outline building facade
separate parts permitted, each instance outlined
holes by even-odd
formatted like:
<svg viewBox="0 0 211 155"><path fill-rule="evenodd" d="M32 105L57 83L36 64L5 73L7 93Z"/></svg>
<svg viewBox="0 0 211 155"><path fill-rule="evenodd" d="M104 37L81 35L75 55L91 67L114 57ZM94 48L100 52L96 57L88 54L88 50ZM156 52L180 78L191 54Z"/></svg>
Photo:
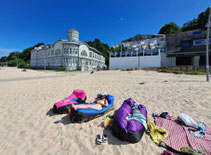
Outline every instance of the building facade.
<svg viewBox="0 0 211 155"><path fill-rule="evenodd" d="M112 52L110 56L110 61L109 68L112 69L117 69L138 68L144 68L153 67L170 66L171 60L170 62L170 58L166 58L166 42L165 35L160 34L156 35L137 35L131 38L125 40L121 42L121 46L123 45L128 50L124 51L116 52ZM116 45L112 47L114 48L119 46L117 45Z"/></svg>
<svg viewBox="0 0 211 155"><path fill-rule="evenodd" d="M128 50L134 50L139 49L137 50L145 49L143 50L152 49L165 49L166 46L165 35L161 34L154 34L156 35L151 34L139 35L141 34L137 35L131 38L125 40L121 42L124 47L127 47Z"/></svg>
<svg viewBox="0 0 211 155"><path fill-rule="evenodd" d="M194 30L172 34L166 35L167 49L167 56L172 58L174 61L175 65L179 66L180 65L184 65L201 66L205 66L206 62L205 56L206 50L206 44L207 30L203 30L197 29L199 30ZM210 52L211 50L211 46L209 46L209 54ZM209 55L209 59L211 60L211 55L210 53ZM210 45L211 43L211 39L209 39L209 43ZM209 38L211 37L211 32L210 30L210 34Z"/></svg>
<svg viewBox="0 0 211 155"><path fill-rule="evenodd" d="M79 41L79 31L78 31L74 29L70 29L68 30L67 31L67 40L60 39L62 40L57 41L52 45L42 45L33 49L31 53L31 60L30 64L31 68L53 69L57 69L63 67L70 70L80 70L82 71L96 69L102 69L105 65L105 58L100 51L99 51L94 48L89 46L87 43Z"/></svg>

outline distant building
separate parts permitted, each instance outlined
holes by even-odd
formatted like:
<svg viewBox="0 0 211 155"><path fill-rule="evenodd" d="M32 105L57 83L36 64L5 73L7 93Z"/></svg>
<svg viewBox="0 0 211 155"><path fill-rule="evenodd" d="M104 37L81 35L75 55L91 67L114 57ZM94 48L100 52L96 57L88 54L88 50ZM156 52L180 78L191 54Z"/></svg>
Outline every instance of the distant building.
<svg viewBox="0 0 211 155"><path fill-rule="evenodd" d="M125 40L120 43L125 47L127 47L127 50L125 51L116 52L112 52L110 56L110 61L109 68L112 69L116 69L137 68L143 68L154 67L169 66L170 64L170 58L166 58L166 42L165 35L161 34L151 35L152 34L148 34L144 35L137 35L131 38Z"/></svg>
<svg viewBox="0 0 211 155"><path fill-rule="evenodd" d="M128 48L128 50L135 50L137 47L139 50L144 49L157 49L155 48L160 49L165 49L166 44L165 39L165 35L161 34L151 35L153 34L147 34L141 35L139 34L131 38L127 39L123 41L122 42L123 46Z"/></svg>
<svg viewBox="0 0 211 155"><path fill-rule="evenodd" d="M119 44L115 45L111 46L114 48L120 47L119 46Z"/></svg>
<svg viewBox="0 0 211 155"><path fill-rule="evenodd" d="M200 66L205 66L206 62L205 56L206 50L206 44L207 30L190 30L192 31L181 32L179 33L166 35L167 51L167 56L171 58L173 60L173 64L178 66L179 65L190 65L197 66L202 65ZM209 47L209 58L211 61L211 52L210 54L211 49L211 45ZM211 44L211 40L210 38L209 40L209 44ZM210 30L210 36L208 37L211 37L211 32Z"/></svg>
<svg viewBox="0 0 211 155"><path fill-rule="evenodd" d="M79 41L79 31L78 31L74 29L70 29L68 30L67 31L67 40L60 39L62 40L57 41L52 45L42 45L33 49L31 53L31 63L30 61L31 68L41 68L56 69L61 67L65 67L67 69L72 70L76 70L76 69L84 71L85 70L90 70L99 68L103 68L105 65L105 59L101 52L92 47L90 47L87 43Z"/></svg>

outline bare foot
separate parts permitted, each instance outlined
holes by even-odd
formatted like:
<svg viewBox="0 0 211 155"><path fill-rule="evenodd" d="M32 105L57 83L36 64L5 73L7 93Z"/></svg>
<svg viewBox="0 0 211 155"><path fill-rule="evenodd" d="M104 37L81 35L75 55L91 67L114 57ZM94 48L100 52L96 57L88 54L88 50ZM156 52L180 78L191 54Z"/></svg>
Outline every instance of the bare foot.
<svg viewBox="0 0 211 155"><path fill-rule="evenodd" d="M77 110L77 107L73 104L72 103L72 108L75 110Z"/></svg>

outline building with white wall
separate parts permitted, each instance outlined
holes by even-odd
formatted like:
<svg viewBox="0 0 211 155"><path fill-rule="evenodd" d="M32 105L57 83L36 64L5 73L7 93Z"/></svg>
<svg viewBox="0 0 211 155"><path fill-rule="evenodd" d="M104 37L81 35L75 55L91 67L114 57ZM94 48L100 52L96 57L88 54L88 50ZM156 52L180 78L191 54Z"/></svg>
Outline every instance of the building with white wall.
<svg viewBox="0 0 211 155"><path fill-rule="evenodd" d="M137 35L131 38L125 40L121 42L121 46L122 45L128 49L125 51L113 52L110 54L109 69L117 69L138 68L148 68L153 67L170 66L171 64L171 58L167 58L166 55L166 42L165 35L159 34L157 35Z"/></svg>
<svg viewBox="0 0 211 155"><path fill-rule="evenodd" d="M165 35L161 34L147 34L141 35L139 34L131 38L125 40L121 42L124 47L127 47L128 50L134 50L139 49L137 50L146 49L155 49L155 48L159 49L163 48L164 50L166 46Z"/></svg>
<svg viewBox="0 0 211 155"><path fill-rule="evenodd" d="M31 68L56 69L63 67L70 70L82 70L82 71L95 69L102 68L105 66L105 58L100 51L99 51L94 48L89 46L87 43L79 41L79 31L78 31L74 29L71 29L67 30L67 40L60 39L62 40L57 41L52 45L42 45L33 49L31 53L31 60L30 64Z"/></svg>

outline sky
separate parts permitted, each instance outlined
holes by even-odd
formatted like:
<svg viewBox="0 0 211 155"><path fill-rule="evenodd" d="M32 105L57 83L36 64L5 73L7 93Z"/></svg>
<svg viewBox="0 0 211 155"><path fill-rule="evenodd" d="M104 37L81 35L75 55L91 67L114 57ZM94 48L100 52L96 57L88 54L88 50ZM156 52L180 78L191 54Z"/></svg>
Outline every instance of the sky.
<svg viewBox="0 0 211 155"><path fill-rule="evenodd" d="M22 52L23 49L33 46L39 42L43 42L46 44L52 44L61 38L66 39L66 30L73 28L79 30L79 41L92 41L96 38L99 38L102 42L106 43L110 46L117 44L124 40L134 36L137 34L157 34L163 25L170 22L174 22L181 27L184 23L198 17L199 13L206 10L210 5L211 0L0 0L0 57L7 56L12 51L18 51Z"/></svg>

